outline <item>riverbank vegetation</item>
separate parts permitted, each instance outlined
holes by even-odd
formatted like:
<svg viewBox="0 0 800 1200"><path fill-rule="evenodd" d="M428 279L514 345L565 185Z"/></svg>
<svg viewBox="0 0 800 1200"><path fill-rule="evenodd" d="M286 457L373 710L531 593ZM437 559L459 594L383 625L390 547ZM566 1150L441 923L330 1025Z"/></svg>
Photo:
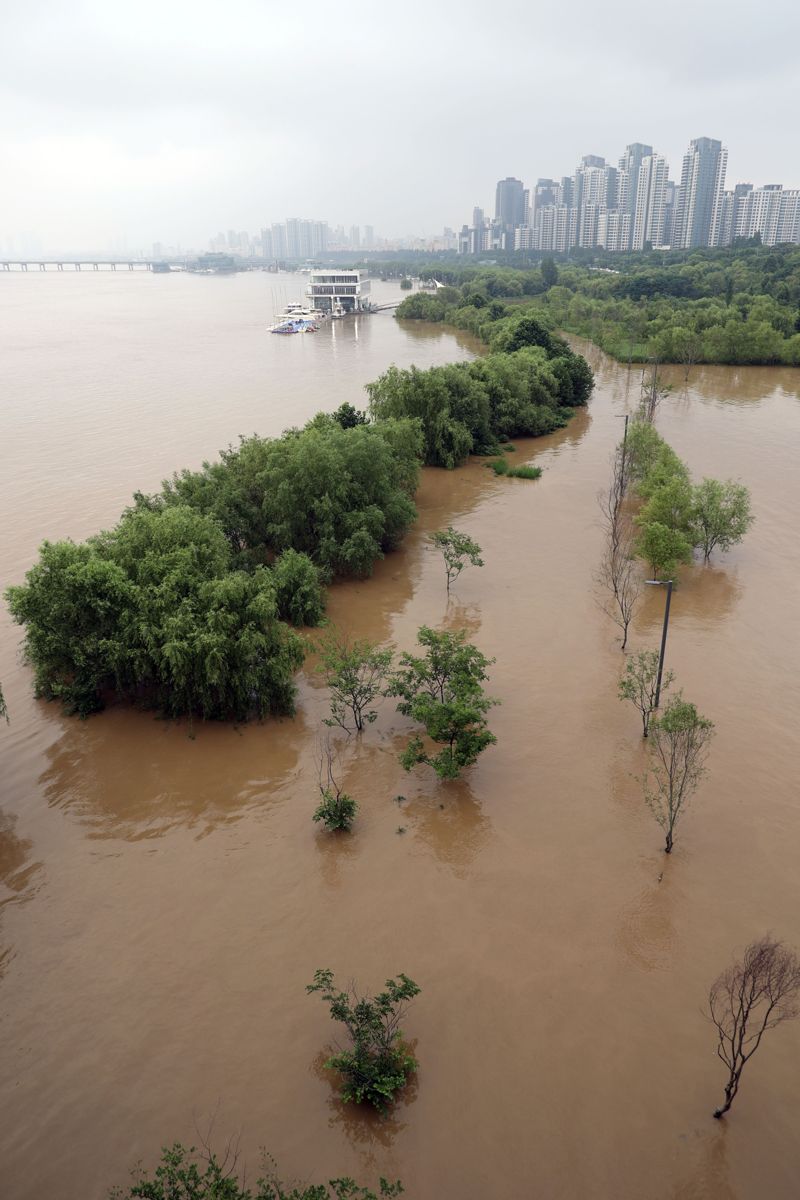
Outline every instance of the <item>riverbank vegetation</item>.
<svg viewBox="0 0 800 1200"><path fill-rule="evenodd" d="M704 249L624 255L591 254L519 268L454 261L416 266L416 273L433 277L446 285L435 292L419 292L405 300L396 313L400 317L441 321L478 333L474 309L506 313L527 310L548 326L585 336L620 361L644 362L654 358L683 365L686 374L695 363L800 365L800 246L767 247L751 245L716 250Z"/></svg>
<svg viewBox="0 0 800 1200"><path fill-rule="evenodd" d="M487 344L490 351L483 359L424 370L391 368L368 387L371 414L376 422L413 418L420 423L423 439L423 461L428 465L452 468L462 464L470 454L497 454L502 443L515 436L539 436L565 426L575 407L587 404L594 380L588 364L537 319L525 313L507 315L502 305L485 310L466 303L449 323L470 331ZM403 304L397 313L427 319L426 304L440 302L419 292Z"/></svg>
<svg viewBox="0 0 800 1200"><path fill-rule="evenodd" d="M423 371L391 369L370 386L370 417L348 403L276 438L247 437L222 452L218 461L172 475L155 495L138 494L115 527L83 542L45 542L24 584L5 593L14 619L25 628L25 653L34 670L36 695L61 701L66 711L84 716L99 710L114 695L172 716L236 719L294 712L294 675L304 659L305 645L289 626L317 625L324 618L325 585L338 577L369 577L375 563L398 545L418 515L413 500L422 463L455 468L471 453L497 451L511 434L538 435L565 425L574 405L586 404L593 380L587 364L537 321L524 317L499 320L493 334L494 352L482 360Z"/></svg>
<svg viewBox="0 0 800 1200"><path fill-rule="evenodd" d="M237 1170L237 1154L235 1142L231 1142L222 1158L206 1146L199 1154L194 1147L187 1148L178 1143L162 1149L159 1163L152 1175L138 1166L133 1172L133 1183L124 1190L118 1187L111 1190L110 1200L227 1200L388 1200L401 1195L404 1190L399 1180L393 1184L381 1177L378 1193L358 1185L350 1176L333 1179L326 1184L285 1184L278 1178L274 1162L266 1156L262 1167L263 1175L257 1179L254 1189L246 1184L246 1172Z"/></svg>

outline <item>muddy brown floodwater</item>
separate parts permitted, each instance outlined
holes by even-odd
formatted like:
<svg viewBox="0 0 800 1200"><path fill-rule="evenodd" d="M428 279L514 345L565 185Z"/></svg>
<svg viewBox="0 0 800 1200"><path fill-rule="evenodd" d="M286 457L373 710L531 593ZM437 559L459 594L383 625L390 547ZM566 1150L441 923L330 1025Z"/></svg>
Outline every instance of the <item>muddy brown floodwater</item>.
<svg viewBox="0 0 800 1200"><path fill-rule="evenodd" d="M602 539L596 504L624 412L637 400L637 377L584 344L598 380L591 406L558 435L517 445L516 458L545 468L539 482L497 479L477 461L456 472L424 471L418 527L370 580L335 586L329 615L342 629L410 649L420 623L463 629L491 657L496 742L458 784L438 785L423 767L406 776L395 758L406 727L388 702L362 739L341 742L346 787L362 806L352 837L326 838L310 820L317 785L313 751L326 697L308 661L296 719L241 727L176 725L118 708L81 723L30 699L28 675L14 657L19 633L5 622L2 667L12 719L2 738L0 868L5 906L0 916L2 1047L0 1153L3 1200L100 1197L140 1157L152 1163L162 1141L194 1141L213 1112L218 1142L237 1130L252 1179L265 1145L286 1177L400 1177L416 1199L747 1200L796 1197L800 1170L800 1021L768 1035L724 1124L710 1118L725 1080L702 1009L710 982L746 942L768 929L800 945L798 754L798 451L800 447L800 371L701 368L663 404L658 427L697 476L738 477L751 487L757 521L745 542L709 567L687 569L674 596L667 659L685 692L718 726L707 774L668 860L634 777L644 763L636 712L615 698L621 655L592 590ZM175 341L178 366L130 350L131 336L114 325L126 370L142 372L121 402L108 347L101 350L109 394L98 402L109 424L95 427L75 397L76 415L52 411L37 443L36 413L23 402L4 475L4 582L20 579L43 535L84 534L113 519L134 486L153 487L164 470L208 456L242 429L273 433L295 418L267 379L261 420L222 332L202 348L204 379L214 354L228 359L204 393L196 406L156 402L194 379L188 345ZM405 1025L421 1063L417 1080L385 1122L340 1103L320 1062L333 1032L322 1002L303 993L317 966L369 987L402 970L423 987ZM358 359L351 332L336 363L323 343L288 349L318 375L301 415L349 399L390 361L445 361L470 352L451 337L373 322L372 358ZM441 562L425 546L425 533L452 522L482 544L486 567L465 571L447 604ZM633 629L633 647L657 645L664 596L648 588ZM186 306L173 320L210 329L218 300L179 279ZM56 361L43 381L30 346L31 375L55 398ZM252 281L215 294L252 299ZM132 320L146 321L140 298L128 298ZM301 367L285 394L303 395Z"/></svg>

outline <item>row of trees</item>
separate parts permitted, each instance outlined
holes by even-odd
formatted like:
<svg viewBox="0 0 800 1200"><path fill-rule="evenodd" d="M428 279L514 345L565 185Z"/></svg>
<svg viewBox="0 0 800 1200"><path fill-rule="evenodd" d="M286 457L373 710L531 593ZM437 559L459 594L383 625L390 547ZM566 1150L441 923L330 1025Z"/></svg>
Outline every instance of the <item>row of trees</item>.
<svg viewBox="0 0 800 1200"><path fill-rule="evenodd" d="M717 545L724 550L743 536L752 520L747 490L740 485L707 480L693 490L687 469L656 431L653 423L662 395L654 369L637 417L614 454L610 487L599 497L605 525L606 544L599 579L608 593L604 605L622 629L624 650L640 582L634 566L634 551L649 558L654 568L673 570L678 560L690 560L692 544L701 546L706 562ZM648 739L648 764L640 780L644 801L665 833L665 853L672 853L676 829L704 774L707 755L715 725L678 691L657 715L661 695L674 683L674 673L663 673L662 651L644 649L628 656L618 687L619 699L632 703L641 715L643 737ZM714 1111L714 1118L721 1118L730 1108L738 1092L744 1068L761 1043L765 1031L800 1014L800 958L769 934L748 945L743 955L716 979L709 992L707 1013L717 1032L717 1054L727 1070L723 1104ZM656 527L669 559L655 562L648 550L648 528ZM644 504L636 518L626 503L629 487ZM685 538L686 554L677 554L675 537Z"/></svg>

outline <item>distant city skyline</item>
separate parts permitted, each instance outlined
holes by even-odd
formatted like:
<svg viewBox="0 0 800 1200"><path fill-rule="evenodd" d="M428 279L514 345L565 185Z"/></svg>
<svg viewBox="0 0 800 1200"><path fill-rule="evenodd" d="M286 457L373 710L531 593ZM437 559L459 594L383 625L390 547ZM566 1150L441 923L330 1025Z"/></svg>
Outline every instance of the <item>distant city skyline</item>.
<svg viewBox="0 0 800 1200"><path fill-rule="evenodd" d="M630 0L612 0L601 10L587 0L574 0L568 12L501 1L489 12L474 0L345 9L315 0L293 7L229 0L223 11L206 0L173 3L36 0L32 5L5 6L3 28L6 51L0 81L0 238L38 240L43 250L98 247L147 248L157 241L200 248L220 229L257 230L290 214L318 216L335 225L372 224L391 240L427 235L461 224L475 202L492 212L496 182L508 176L530 181L552 172L564 175L587 152L596 154L637 141L653 145L671 165L676 183L689 129L714 135L730 147L727 179L800 186L795 116L800 108L795 50L800 40L800 7L791 0L771 0L768 20L753 20L749 9L676 0L668 15ZM488 52L487 21L504 34ZM343 83L332 88L331 66Z"/></svg>
<svg viewBox="0 0 800 1200"><path fill-rule="evenodd" d="M629 143L615 166L596 154L584 154L573 172L558 179L539 175L533 187L526 187L524 181L510 176L496 182L494 215L489 217L479 205L473 206L471 223L462 224L458 238L458 254L519 251L563 254L574 248L601 249L612 252L639 251L648 248L690 249L696 247L725 247L737 238L760 237L764 244L800 243L800 189L773 182L754 187L751 181L738 181L733 189L726 189L728 149L720 140L703 136L692 139L682 158L678 181L669 179L670 167L666 157L648 143Z"/></svg>

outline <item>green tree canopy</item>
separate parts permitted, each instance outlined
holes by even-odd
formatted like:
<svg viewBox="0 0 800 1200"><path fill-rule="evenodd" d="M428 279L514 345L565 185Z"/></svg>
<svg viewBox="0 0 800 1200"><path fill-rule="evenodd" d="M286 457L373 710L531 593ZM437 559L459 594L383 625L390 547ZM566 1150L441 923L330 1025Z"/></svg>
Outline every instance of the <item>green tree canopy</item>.
<svg viewBox="0 0 800 1200"><path fill-rule="evenodd" d="M463 632L439 632L424 626L418 631L418 642L426 651L421 657L403 653L399 667L391 681L388 694L399 698L398 711L422 724L428 737L444 747L438 754L430 754L421 737L415 736L401 756L401 763L408 770L418 763L428 763L442 779L455 779L464 767L472 765L483 750L497 740L487 727L486 714L498 701L485 695L482 685L491 662L474 646L468 643Z"/></svg>

